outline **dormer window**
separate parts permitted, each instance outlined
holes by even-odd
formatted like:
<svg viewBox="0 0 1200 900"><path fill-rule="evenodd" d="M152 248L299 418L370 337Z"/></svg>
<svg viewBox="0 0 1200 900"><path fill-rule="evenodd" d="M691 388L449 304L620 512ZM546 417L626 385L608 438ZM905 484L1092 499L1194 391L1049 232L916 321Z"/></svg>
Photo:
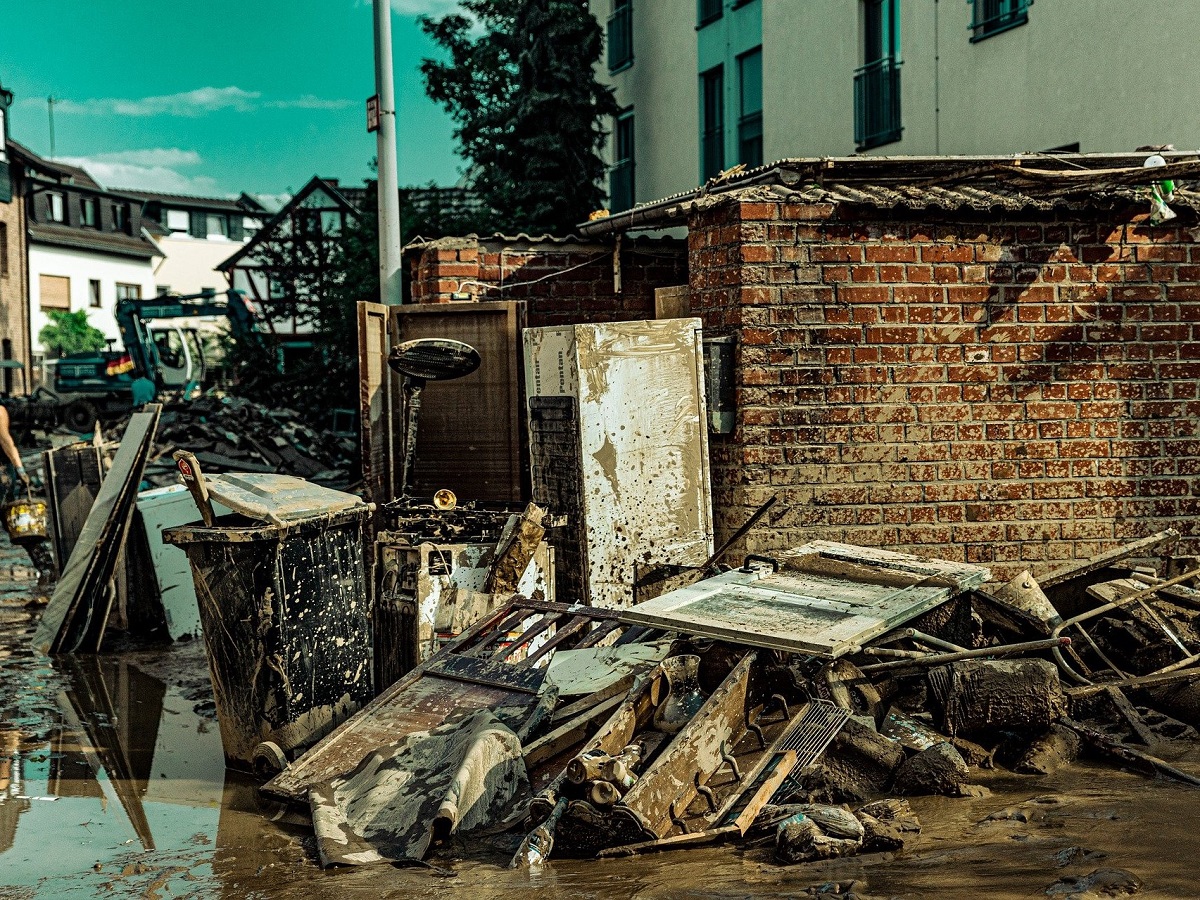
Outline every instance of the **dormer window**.
<svg viewBox="0 0 1200 900"><path fill-rule="evenodd" d="M98 206L96 198L89 197L85 197L80 199L80 223L82 227L98 228Z"/></svg>
<svg viewBox="0 0 1200 900"><path fill-rule="evenodd" d="M114 230L127 233L129 225L129 210L127 204L117 203L112 204L112 215Z"/></svg>
<svg viewBox="0 0 1200 900"><path fill-rule="evenodd" d="M173 234L179 233L186 234L190 232L191 225L189 212L185 210L169 209L166 212L165 223L168 230Z"/></svg>
<svg viewBox="0 0 1200 900"><path fill-rule="evenodd" d="M48 221L53 222L62 223L65 219L65 209L64 194L57 192L47 192L47 211Z"/></svg>

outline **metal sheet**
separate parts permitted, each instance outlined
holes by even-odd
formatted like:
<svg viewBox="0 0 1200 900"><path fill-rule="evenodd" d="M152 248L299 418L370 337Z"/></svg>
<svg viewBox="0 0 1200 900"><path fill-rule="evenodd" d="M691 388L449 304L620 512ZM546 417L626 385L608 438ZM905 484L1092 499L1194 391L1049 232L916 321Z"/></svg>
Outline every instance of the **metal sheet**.
<svg viewBox="0 0 1200 900"><path fill-rule="evenodd" d="M712 522L700 320L691 318L528 329L525 333L526 380L530 403L549 396L575 399L574 418L565 413L552 433L545 424L536 430L543 447L534 447L535 501L549 503L552 511L581 516L586 526L578 531L585 595L577 599L595 606L620 607L632 603L636 564L698 564L712 553ZM572 444L579 464L574 485L566 485L558 464L563 442ZM571 554L564 553L561 564L568 565Z"/></svg>
<svg viewBox="0 0 1200 900"><path fill-rule="evenodd" d="M358 496L315 485L303 479L292 476L258 473L228 473L209 476L206 480L210 496L235 512L258 520L275 524L291 523L321 515L340 512L365 505Z"/></svg>
<svg viewBox="0 0 1200 900"><path fill-rule="evenodd" d="M826 542L815 542L783 555L783 570L773 574L768 567L732 571L644 602L620 614L621 621L669 629L748 645L834 658L853 652L873 638L913 618L965 590L978 586L991 576L984 568Z"/></svg>

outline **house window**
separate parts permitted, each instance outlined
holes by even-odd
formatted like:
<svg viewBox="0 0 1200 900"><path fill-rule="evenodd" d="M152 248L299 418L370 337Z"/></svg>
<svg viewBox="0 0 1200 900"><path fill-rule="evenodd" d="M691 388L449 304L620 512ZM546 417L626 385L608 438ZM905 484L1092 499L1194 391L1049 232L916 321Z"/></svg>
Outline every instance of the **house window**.
<svg viewBox="0 0 1200 900"><path fill-rule="evenodd" d="M701 87L701 180L706 181L720 173L725 168L724 155L724 90L723 65L718 65L700 75Z"/></svg>
<svg viewBox="0 0 1200 900"><path fill-rule="evenodd" d="M70 277L40 274L39 279L39 305L42 310L70 310Z"/></svg>
<svg viewBox="0 0 1200 900"><path fill-rule="evenodd" d="M170 285L158 284L155 287L156 296L161 297L169 295L171 291Z"/></svg>
<svg viewBox="0 0 1200 900"><path fill-rule="evenodd" d="M65 214L64 194L56 192L47 192L48 216L48 221L60 223L64 221Z"/></svg>
<svg viewBox="0 0 1200 900"><path fill-rule="evenodd" d="M261 223L258 219L250 217L243 217L242 221L243 227L243 233L246 238L253 237L261 227Z"/></svg>
<svg viewBox="0 0 1200 900"><path fill-rule="evenodd" d="M698 26L702 27L715 21L721 18L723 14L723 0L698 0Z"/></svg>
<svg viewBox="0 0 1200 900"><path fill-rule="evenodd" d="M191 225L189 212L185 210L167 209L165 219L165 224L167 228L172 234L189 232Z"/></svg>
<svg viewBox="0 0 1200 900"><path fill-rule="evenodd" d="M94 228L98 227L98 203L96 198L88 197L83 197L80 201L80 222L81 226Z"/></svg>
<svg viewBox="0 0 1200 900"><path fill-rule="evenodd" d="M613 211L621 211L631 208L635 202L635 134L633 109L631 108L619 114L614 125L614 162L610 175L610 203Z"/></svg>
<svg viewBox="0 0 1200 900"><path fill-rule="evenodd" d="M318 210L303 209L296 212L296 230L299 237L312 239L319 238L322 232L322 213Z"/></svg>
<svg viewBox="0 0 1200 900"><path fill-rule="evenodd" d="M229 238L229 224L227 215L207 213L206 232L208 237L211 238L215 236L223 238Z"/></svg>
<svg viewBox="0 0 1200 900"><path fill-rule="evenodd" d="M118 231L127 232L129 227L129 209L126 204L114 203L112 206L112 215L114 230Z"/></svg>
<svg viewBox="0 0 1200 900"><path fill-rule="evenodd" d="M116 284L116 298L118 302L125 300L139 300L142 296L140 284L119 283Z"/></svg>
<svg viewBox="0 0 1200 900"><path fill-rule="evenodd" d="M329 235L336 235L340 233L342 226L342 212L338 210L327 210L320 213L320 229L322 234Z"/></svg>
<svg viewBox="0 0 1200 900"><path fill-rule="evenodd" d="M101 308L101 281L94 279L89 279L89 306L93 308Z"/></svg>
<svg viewBox="0 0 1200 900"><path fill-rule="evenodd" d="M1034 0L972 0L973 9L971 42L977 42L1010 29L1028 23L1028 8Z"/></svg>
<svg viewBox="0 0 1200 900"><path fill-rule="evenodd" d="M763 165L762 66L762 49L759 47L738 57L740 98L740 114L738 131L739 149L739 161L749 167Z"/></svg>
<svg viewBox="0 0 1200 900"><path fill-rule="evenodd" d="M607 60L610 73L614 73L633 65L633 37L632 0L613 0L613 12L607 24Z"/></svg>
<svg viewBox="0 0 1200 900"><path fill-rule="evenodd" d="M863 16L863 64L856 72L854 78L855 108L855 142L859 151L901 140L902 131L900 109L899 0L861 0L860 8Z"/></svg>
<svg viewBox="0 0 1200 900"><path fill-rule="evenodd" d="M9 274L8 235L7 224L0 221L0 277L7 277Z"/></svg>

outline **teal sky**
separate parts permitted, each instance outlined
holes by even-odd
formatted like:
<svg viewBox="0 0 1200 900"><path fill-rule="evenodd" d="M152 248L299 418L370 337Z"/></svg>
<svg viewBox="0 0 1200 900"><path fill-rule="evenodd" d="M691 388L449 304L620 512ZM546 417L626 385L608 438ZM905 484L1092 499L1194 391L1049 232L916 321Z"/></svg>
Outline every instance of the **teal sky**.
<svg viewBox="0 0 1200 900"><path fill-rule="evenodd" d="M46 97L55 96L55 157L85 165L104 185L219 196L246 192L276 195L300 188L313 175L335 177L347 184L360 184L375 153L375 137L365 131L365 98L374 93L372 15L369 0L206 0L176 3L149 0L0 0L0 82L16 95L10 115L10 136L42 155L51 151ZM436 51L417 26L417 14L439 15L455 7L455 0L391 0L399 140L399 167L401 184L453 184L461 173L448 117L426 98L417 66Z"/></svg>

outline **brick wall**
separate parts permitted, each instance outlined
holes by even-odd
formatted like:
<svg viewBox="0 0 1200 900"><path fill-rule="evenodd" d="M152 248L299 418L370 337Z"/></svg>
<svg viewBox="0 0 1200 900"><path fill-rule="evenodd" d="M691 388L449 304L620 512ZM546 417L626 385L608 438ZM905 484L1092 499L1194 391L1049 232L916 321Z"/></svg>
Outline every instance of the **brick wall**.
<svg viewBox="0 0 1200 900"><path fill-rule="evenodd" d="M457 299L484 300L526 300L529 327L589 322L654 319L654 288L688 283L687 251L683 241L643 239L623 242L620 257L620 290L615 289L613 244L561 242L545 240L445 238L408 252L411 298L416 303L452 302Z"/></svg>
<svg viewBox="0 0 1200 900"><path fill-rule="evenodd" d="M1004 223L987 214L852 212L829 205L739 201L694 213L689 238L693 310L704 317L709 333L738 333L738 431L711 439L718 542L776 490L784 511L750 534L750 550L789 547L817 537L901 549L991 565L999 576L1048 561L1083 558L1116 543L1170 526L1184 532L1187 552L1200 550L1200 228L1147 226L1144 209L1028 215Z"/></svg>

